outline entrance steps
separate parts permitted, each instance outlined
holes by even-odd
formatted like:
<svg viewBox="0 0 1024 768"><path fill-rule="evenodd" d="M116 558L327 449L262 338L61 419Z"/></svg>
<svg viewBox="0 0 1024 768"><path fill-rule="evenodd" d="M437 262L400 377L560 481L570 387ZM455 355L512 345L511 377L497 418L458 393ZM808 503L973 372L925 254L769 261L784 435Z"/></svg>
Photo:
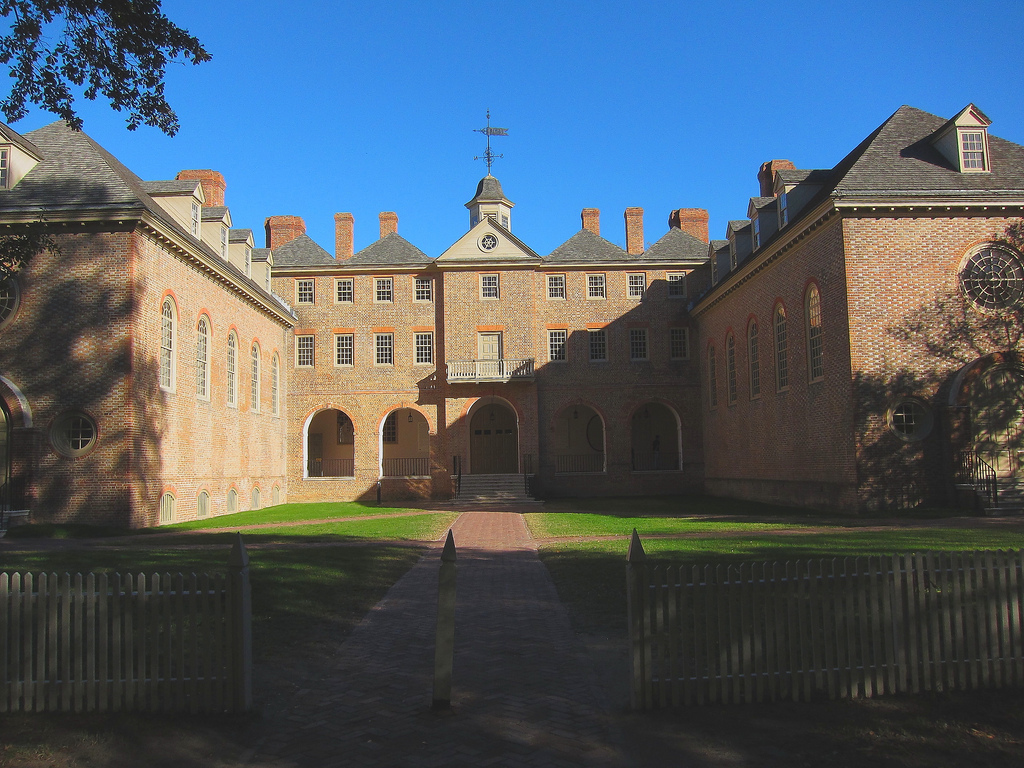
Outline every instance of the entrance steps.
<svg viewBox="0 0 1024 768"><path fill-rule="evenodd" d="M998 491L998 502L996 506L985 508L984 513L989 516L1020 515L1024 514L1024 484L1013 481L1000 480Z"/></svg>
<svg viewBox="0 0 1024 768"><path fill-rule="evenodd" d="M524 476L520 474L462 474L459 492L453 502L453 506L504 505L517 505L530 504L539 505L544 503L535 499L526 492Z"/></svg>

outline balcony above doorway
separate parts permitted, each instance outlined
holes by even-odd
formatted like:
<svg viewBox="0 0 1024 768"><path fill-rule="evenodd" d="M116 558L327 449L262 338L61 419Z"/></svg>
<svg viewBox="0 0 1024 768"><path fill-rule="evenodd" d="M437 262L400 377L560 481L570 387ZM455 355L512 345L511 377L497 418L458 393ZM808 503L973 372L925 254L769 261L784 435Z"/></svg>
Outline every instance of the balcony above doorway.
<svg viewBox="0 0 1024 768"><path fill-rule="evenodd" d="M448 361L447 366L447 383L474 383L489 382L534 381L534 359L500 359L457 361Z"/></svg>

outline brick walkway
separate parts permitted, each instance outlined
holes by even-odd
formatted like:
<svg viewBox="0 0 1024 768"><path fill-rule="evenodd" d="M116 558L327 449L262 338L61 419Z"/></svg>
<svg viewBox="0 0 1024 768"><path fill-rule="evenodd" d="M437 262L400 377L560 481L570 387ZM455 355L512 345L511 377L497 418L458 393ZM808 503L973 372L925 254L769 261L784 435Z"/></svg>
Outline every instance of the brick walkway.
<svg viewBox="0 0 1024 768"><path fill-rule="evenodd" d="M452 526L458 553L456 640L451 713L435 713L430 709L440 548L427 555L395 585L352 634L319 679L306 681L285 712L270 722L262 740L247 758L251 766L628 766L587 654L575 637L547 570L540 562L521 515L502 512L466 512Z"/></svg>

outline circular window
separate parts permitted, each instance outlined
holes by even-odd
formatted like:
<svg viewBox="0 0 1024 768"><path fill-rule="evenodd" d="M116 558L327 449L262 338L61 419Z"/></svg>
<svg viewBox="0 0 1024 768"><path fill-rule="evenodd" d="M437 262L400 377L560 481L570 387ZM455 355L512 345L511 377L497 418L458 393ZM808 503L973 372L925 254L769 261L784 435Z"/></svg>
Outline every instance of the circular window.
<svg viewBox="0 0 1024 768"><path fill-rule="evenodd" d="M918 399L906 399L896 404L890 411L888 417L889 429L902 440L911 441L922 440L930 434L933 424L932 414L927 405Z"/></svg>
<svg viewBox="0 0 1024 768"><path fill-rule="evenodd" d="M14 316L18 308L20 300L20 294L16 280L12 276L0 282L0 327L5 326Z"/></svg>
<svg viewBox="0 0 1024 768"><path fill-rule="evenodd" d="M965 296L980 309L997 310L1019 305L1024 297L1024 263L1018 253L1006 247L998 246L987 246L971 256L962 269L959 276L961 288Z"/></svg>
<svg viewBox="0 0 1024 768"><path fill-rule="evenodd" d="M497 247L498 243L498 239L492 234L487 234L480 238L479 244L480 248L485 251L490 251Z"/></svg>
<svg viewBox="0 0 1024 768"><path fill-rule="evenodd" d="M93 419L82 411L69 411L60 415L54 422L51 428L50 437L52 445L60 454L70 457L77 457L85 455L95 446L97 435L97 428Z"/></svg>

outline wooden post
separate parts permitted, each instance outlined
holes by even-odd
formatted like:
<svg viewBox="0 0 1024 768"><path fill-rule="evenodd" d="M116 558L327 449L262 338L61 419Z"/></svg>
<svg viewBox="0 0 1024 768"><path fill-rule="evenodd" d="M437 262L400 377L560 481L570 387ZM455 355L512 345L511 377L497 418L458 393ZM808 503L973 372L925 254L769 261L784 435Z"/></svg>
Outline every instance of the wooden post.
<svg viewBox="0 0 1024 768"><path fill-rule="evenodd" d="M229 558L229 572L230 602L232 637L230 637L232 666L231 672L232 688L232 709L237 712L250 710L252 706L252 646L251 623L251 590L249 570L249 558L240 533L238 533Z"/></svg>
<svg viewBox="0 0 1024 768"><path fill-rule="evenodd" d="M627 614L631 647L631 674L630 701L632 710L650 707L651 702L647 701L650 686L646 678L649 669L645 662L646 644L648 640L645 634L647 598L646 556L636 528L634 528L627 556Z"/></svg>
<svg viewBox="0 0 1024 768"><path fill-rule="evenodd" d="M441 557L441 563L439 574L438 604L435 643L435 654L432 708L436 710L450 710L455 631L456 575L456 549L452 532L449 529Z"/></svg>

